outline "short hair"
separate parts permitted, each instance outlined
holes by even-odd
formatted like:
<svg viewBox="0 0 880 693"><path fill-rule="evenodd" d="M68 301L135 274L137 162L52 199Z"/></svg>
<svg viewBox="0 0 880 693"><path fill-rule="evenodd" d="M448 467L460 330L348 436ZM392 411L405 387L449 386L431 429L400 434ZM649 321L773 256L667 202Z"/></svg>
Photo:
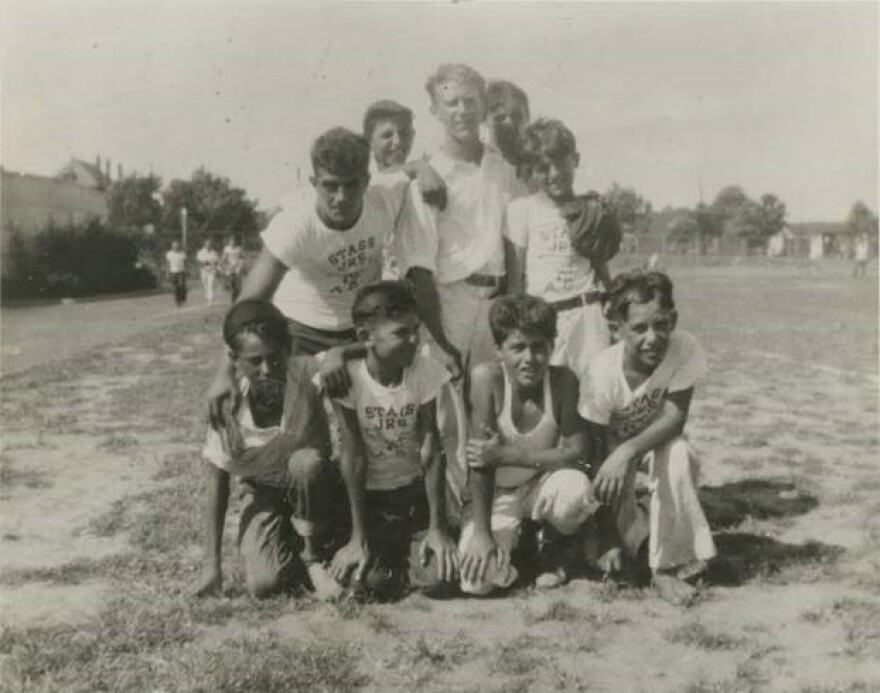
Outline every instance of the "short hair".
<svg viewBox="0 0 880 693"><path fill-rule="evenodd" d="M489 313L490 327L495 344L500 347L510 334L516 330L526 333L539 335L550 341L555 340L557 333L557 318L555 310L544 299L534 296L522 295L503 296L495 300L491 306Z"/></svg>
<svg viewBox="0 0 880 693"><path fill-rule="evenodd" d="M370 105L365 112L363 120L363 135L368 139L371 137L376 126L381 120L390 120L401 121L411 126L413 122L413 114L410 109L393 100L380 100Z"/></svg>
<svg viewBox="0 0 880 693"><path fill-rule="evenodd" d="M571 131L561 121L554 119L541 118L526 126L523 131L521 140L521 151L526 163L532 163L538 158L542 156L557 158L577 153L576 139Z"/></svg>
<svg viewBox="0 0 880 693"><path fill-rule="evenodd" d="M446 82L453 81L463 84L475 86L484 100L486 96L486 82L480 73L465 64L455 63L448 63L439 65L434 73L426 80L425 88L432 100L436 98L436 90L438 86Z"/></svg>
<svg viewBox="0 0 880 693"><path fill-rule="evenodd" d="M629 306L633 303L647 303L657 298L661 307L665 310L674 310L673 285L671 280L665 273L657 271L644 271L639 269L616 275L612 281L608 293L608 303L607 314L609 319L624 321L628 319Z"/></svg>
<svg viewBox="0 0 880 693"><path fill-rule="evenodd" d="M530 111L528 97L524 90L515 84L505 80L491 80L487 83L486 90L486 99L489 112L492 113L498 105L504 104L506 100L518 101L525 107L526 119L528 119Z"/></svg>
<svg viewBox="0 0 880 693"><path fill-rule="evenodd" d="M382 280L361 288L356 295L351 309L352 319L355 327L367 327L377 320L385 318L393 318L417 312L417 303L411 286L408 281L392 280Z"/></svg>
<svg viewBox="0 0 880 693"><path fill-rule="evenodd" d="M368 174L370 151L366 138L342 127L336 127L325 132L316 139L311 148L311 163L315 173L320 169L337 174L361 176Z"/></svg>
<svg viewBox="0 0 880 693"><path fill-rule="evenodd" d="M240 350L242 336L247 333L282 346L290 353L292 346L292 339L288 330L287 319L275 305L268 301L261 299L245 299L232 306L226 314L223 325L223 338L227 345L235 354Z"/></svg>

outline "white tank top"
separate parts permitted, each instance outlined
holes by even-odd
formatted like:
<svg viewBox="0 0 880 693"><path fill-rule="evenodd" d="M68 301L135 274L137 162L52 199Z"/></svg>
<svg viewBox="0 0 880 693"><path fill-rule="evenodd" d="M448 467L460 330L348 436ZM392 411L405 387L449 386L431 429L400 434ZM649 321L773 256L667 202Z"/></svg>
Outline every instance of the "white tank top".
<svg viewBox="0 0 880 693"><path fill-rule="evenodd" d="M540 421L529 431L525 433L520 432L514 424L511 413L512 388L506 371L502 365L504 380L504 391L502 408L498 420L498 430L500 438L503 443L515 444L529 450L539 450L556 448L559 440L559 429L554 413L550 382L550 369L545 373L543 387L544 414ZM510 488L519 486L535 476L538 472L536 470L519 467L497 467L495 475L495 483L497 487Z"/></svg>

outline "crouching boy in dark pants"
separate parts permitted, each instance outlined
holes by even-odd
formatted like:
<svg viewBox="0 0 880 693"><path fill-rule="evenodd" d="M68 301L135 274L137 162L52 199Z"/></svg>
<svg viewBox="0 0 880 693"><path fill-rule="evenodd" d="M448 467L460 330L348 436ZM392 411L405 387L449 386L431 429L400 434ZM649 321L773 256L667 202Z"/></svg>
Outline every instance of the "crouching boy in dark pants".
<svg viewBox="0 0 880 693"><path fill-rule="evenodd" d="M399 597L407 585L436 589L440 582L453 582L457 565L456 547L446 530L444 469L439 447L436 419L436 397L450 377L448 371L426 353L417 352L419 323L414 296L406 282L383 281L360 290L352 307L353 324L366 347L366 358L347 362L351 385L348 395L334 401L342 432L341 470L350 501L352 529L350 541L335 554L329 571L341 583L363 588L377 598ZM434 570L425 570L433 558Z"/></svg>
<svg viewBox="0 0 880 693"><path fill-rule="evenodd" d="M310 380L305 362L291 356L291 341L284 316L270 302L248 299L235 305L226 316L222 332L237 373L242 402L235 414L226 414L221 430L209 429L204 452L210 478L206 512L205 570L197 595L204 596L222 591L221 553L223 528L228 504L230 475L241 478L242 510L239 533L239 549L243 558L248 591L259 599L303 585L313 588L318 598L330 598L341 591L321 564L319 536L328 532L332 510L342 496L338 472L329 460L329 438L318 391Z"/></svg>

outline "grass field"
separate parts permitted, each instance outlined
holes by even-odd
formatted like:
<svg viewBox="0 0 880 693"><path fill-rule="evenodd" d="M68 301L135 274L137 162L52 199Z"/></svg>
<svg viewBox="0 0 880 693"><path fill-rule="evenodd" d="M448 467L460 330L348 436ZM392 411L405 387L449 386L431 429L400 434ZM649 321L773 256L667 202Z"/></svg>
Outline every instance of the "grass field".
<svg viewBox="0 0 880 693"><path fill-rule="evenodd" d="M877 279L853 280L837 266L813 271L792 267L729 266L673 269L682 328L699 336L711 358L711 372L697 392L688 432L703 461L703 498L721 554L697 603L687 610L669 606L650 591L579 579L550 594L523 588L504 598L432 601L415 594L396 604L317 603L306 597L256 602L245 596L234 550L235 502L229 520L225 558L226 594L203 602L189 597L200 575L202 394L218 350L219 311L3 379L0 469L3 628L0 634L0 689L34 691L541 691L834 692L880 690L880 476L878 472Z"/></svg>

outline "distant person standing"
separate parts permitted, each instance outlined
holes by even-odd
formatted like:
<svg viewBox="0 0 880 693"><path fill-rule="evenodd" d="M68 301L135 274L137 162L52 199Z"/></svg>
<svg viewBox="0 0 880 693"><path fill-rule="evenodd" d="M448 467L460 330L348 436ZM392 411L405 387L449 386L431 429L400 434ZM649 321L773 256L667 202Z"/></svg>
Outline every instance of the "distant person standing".
<svg viewBox="0 0 880 693"><path fill-rule="evenodd" d="M224 248L220 264L225 277L227 291L229 292L231 303L235 303L241 291L242 283L242 276L244 267L243 250L239 238L235 235L230 235Z"/></svg>
<svg viewBox="0 0 880 693"><path fill-rule="evenodd" d="M853 277L866 276L866 271L870 253L869 240L867 234L862 233L857 237L855 245L855 263L853 273Z"/></svg>
<svg viewBox="0 0 880 693"><path fill-rule="evenodd" d="M182 249L179 241L173 241L171 248L166 254L167 268L168 273L171 284L174 290L175 305L178 307L182 306L186 301L187 296L186 273L186 256Z"/></svg>
<svg viewBox="0 0 880 693"><path fill-rule="evenodd" d="M196 258L199 265L201 281L204 289L205 299L211 305L214 299L214 289L215 281L219 266L220 256L213 246L210 239L205 239L203 246L198 252Z"/></svg>

